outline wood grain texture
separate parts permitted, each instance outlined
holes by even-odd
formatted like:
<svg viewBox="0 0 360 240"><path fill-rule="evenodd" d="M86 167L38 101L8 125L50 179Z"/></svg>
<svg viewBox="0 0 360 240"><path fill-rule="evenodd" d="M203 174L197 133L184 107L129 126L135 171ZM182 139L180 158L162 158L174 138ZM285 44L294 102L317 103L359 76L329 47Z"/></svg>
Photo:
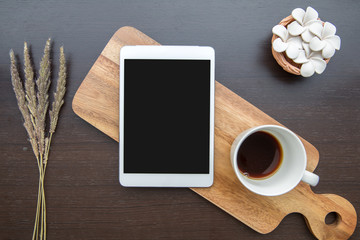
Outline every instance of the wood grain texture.
<svg viewBox="0 0 360 240"><path fill-rule="evenodd" d="M279 123L216 81L215 102L215 172L214 185L209 188L192 188L192 190L260 233L268 233L274 230L286 215L296 211L303 214L312 233L319 239L347 239L352 235L357 221L356 212L352 204L340 196L328 194L314 194L308 185L301 183L292 191L281 196L273 197L265 197L254 194L241 185L232 170L229 155L232 142L239 133L251 127L266 124L279 124ZM101 131L118 141L119 137L118 121L119 55L120 48L125 45L149 45L158 43L144 34L132 27L122 27L115 33L85 78L74 97L72 104L74 112ZM314 171L319 161L319 153L307 140L301 139L306 149L308 161L307 170ZM339 216L337 221L331 225L325 224L325 216L331 212L336 212Z"/></svg>

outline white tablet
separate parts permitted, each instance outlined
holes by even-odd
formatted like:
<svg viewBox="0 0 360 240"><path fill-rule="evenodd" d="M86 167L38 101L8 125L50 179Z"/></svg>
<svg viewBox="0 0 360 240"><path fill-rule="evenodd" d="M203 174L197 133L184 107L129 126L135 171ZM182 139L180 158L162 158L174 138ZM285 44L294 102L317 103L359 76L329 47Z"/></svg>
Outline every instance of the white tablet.
<svg viewBox="0 0 360 240"><path fill-rule="evenodd" d="M207 187L212 185L214 172L214 51L212 47L189 46L124 46L120 52L120 56L119 139L119 177L121 185L126 186L151 187Z"/></svg>

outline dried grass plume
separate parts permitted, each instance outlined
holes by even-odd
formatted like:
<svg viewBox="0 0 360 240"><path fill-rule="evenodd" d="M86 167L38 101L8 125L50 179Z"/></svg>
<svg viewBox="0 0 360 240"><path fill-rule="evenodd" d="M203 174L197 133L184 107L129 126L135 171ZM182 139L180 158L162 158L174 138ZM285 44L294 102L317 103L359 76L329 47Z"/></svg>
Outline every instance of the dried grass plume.
<svg viewBox="0 0 360 240"><path fill-rule="evenodd" d="M29 47L25 41L24 45L24 71L25 79L23 82L20 77L14 52L10 49L10 56L11 64L10 68L12 84L20 111L24 121L24 126L29 137L29 140L36 158L39 170L39 184L37 208L32 239L46 239L46 210L44 184L44 180L52 137L56 129L61 108L64 102L64 98L66 90L66 63L63 46L60 49L60 67L54 97L51 108L49 112L49 95L48 93L51 82L51 39L48 39L45 45L44 54L40 63L40 68L36 82L30 55ZM46 124L47 114L50 120L48 132L46 132Z"/></svg>

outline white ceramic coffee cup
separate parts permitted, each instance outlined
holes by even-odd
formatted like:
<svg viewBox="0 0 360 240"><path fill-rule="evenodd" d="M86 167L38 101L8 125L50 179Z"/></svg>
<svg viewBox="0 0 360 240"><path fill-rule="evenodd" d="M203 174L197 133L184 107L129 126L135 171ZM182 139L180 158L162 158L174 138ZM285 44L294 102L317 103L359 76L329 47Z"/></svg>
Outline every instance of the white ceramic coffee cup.
<svg viewBox="0 0 360 240"><path fill-rule="evenodd" d="M253 127L241 133L234 141L231 148L231 163L236 175L242 184L251 191L258 194L266 196L275 196L283 194L291 190L297 186L300 181L310 184L312 186L316 186L319 181L319 176L306 170L307 158L305 149L300 139L291 131L284 127L276 125L263 125L261 126ZM237 154L241 145L248 136L259 131L261 131L269 133L279 141L283 151L283 157L282 162L277 171L272 176L265 178L253 179L246 176L239 170L237 163Z"/></svg>

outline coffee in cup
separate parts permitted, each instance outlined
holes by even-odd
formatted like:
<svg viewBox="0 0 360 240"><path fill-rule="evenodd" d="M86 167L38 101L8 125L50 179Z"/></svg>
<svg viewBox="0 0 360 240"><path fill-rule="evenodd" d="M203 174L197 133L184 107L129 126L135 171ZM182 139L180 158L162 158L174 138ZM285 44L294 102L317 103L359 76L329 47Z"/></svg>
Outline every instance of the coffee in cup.
<svg viewBox="0 0 360 240"><path fill-rule="evenodd" d="M253 192L267 196L274 196L283 194L293 189L301 181L305 182L315 187L319 180L318 176L310 172L305 170L307 161L305 149L300 139L291 131L284 127L273 125L262 125L247 130L241 133L234 141L231 148L231 162L236 175L243 185Z"/></svg>

